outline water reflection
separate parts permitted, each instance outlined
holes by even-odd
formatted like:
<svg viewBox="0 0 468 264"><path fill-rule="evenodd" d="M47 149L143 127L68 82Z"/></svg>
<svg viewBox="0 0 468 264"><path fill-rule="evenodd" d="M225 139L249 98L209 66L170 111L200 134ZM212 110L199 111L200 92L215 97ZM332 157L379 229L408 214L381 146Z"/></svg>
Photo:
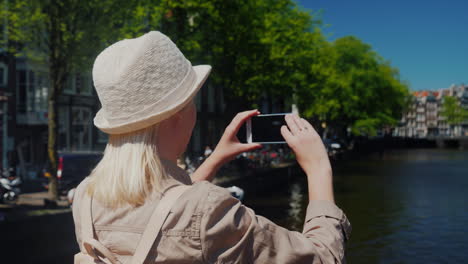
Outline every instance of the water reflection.
<svg viewBox="0 0 468 264"><path fill-rule="evenodd" d="M467 200L468 180L468 152L451 150L407 150L383 153L384 155L340 163L334 165L336 202L345 211L353 225L353 232L348 245L347 259L349 263L463 263L468 256L465 249L468 242L468 228L465 224L468 220ZM307 203L307 186L305 176L297 174L297 177L292 177L287 188L272 190L273 195L251 197L245 202L256 210L279 224L295 230L301 230Z"/></svg>
<svg viewBox="0 0 468 264"><path fill-rule="evenodd" d="M289 228L296 230L301 230L303 223L303 205L305 202L305 196L303 193L303 189L301 184L297 182L293 182L290 186L290 196L289 203L288 218L287 222L290 223Z"/></svg>

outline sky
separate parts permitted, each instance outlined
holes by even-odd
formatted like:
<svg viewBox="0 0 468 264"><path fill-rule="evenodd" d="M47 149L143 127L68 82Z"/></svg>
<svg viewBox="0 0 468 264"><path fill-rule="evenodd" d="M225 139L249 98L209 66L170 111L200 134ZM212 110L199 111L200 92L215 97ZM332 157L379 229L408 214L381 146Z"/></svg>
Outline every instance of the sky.
<svg viewBox="0 0 468 264"><path fill-rule="evenodd" d="M321 18L323 25L323 31L327 37L331 41L344 36L353 35L372 46L374 50L400 70L401 79L408 82L411 90L430 90L446 88L453 84L468 84L468 0L446 0L442 1L426 0L389 0L296 0L300 7L305 8L313 12L321 10Z"/></svg>

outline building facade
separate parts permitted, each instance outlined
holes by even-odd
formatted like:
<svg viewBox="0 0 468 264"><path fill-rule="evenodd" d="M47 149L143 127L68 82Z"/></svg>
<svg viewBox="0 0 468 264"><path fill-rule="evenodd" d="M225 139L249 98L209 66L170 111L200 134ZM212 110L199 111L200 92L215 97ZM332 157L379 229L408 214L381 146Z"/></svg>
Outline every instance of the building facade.
<svg viewBox="0 0 468 264"><path fill-rule="evenodd" d="M468 85L463 85L453 85L446 89L441 89L437 91L421 91L413 92L412 101L408 109L403 115L398 127L394 129L394 136L423 138L430 137L451 137L468 136L468 120L456 125L449 125L445 119L440 113L442 110L443 101L446 96L452 96L458 99L462 107L468 110Z"/></svg>
<svg viewBox="0 0 468 264"><path fill-rule="evenodd" d="M8 93L7 89L8 85L8 67L6 54L0 49L0 137L1 135L0 144L0 153L2 160L0 163L0 167L4 168L8 166L7 160L8 146L8 115L6 114L8 111Z"/></svg>
<svg viewBox="0 0 468 264"><path fill-rule="evenodd" d="M50 84L47 69L44 65L35 64L23 58L8 58L3 52L0 61L0 119L2 139L0 143L0 151L2 155L2 167L15 166L19 174L26 179L33 179L39 177L47 159L48 123L48 91ZM58 97L58 150L69 152L90 152L103 151L109 137L93 126L93 119L100 106L98 98L93 85L90 72L71 73L62 92ZM200 155L206 146L214 147L222 134L228 119L232 118L223 115L225 107L223 90L212 85L208 81L202 88L195 99L197 107L197 123L187 150L190 155Z"/></svg>
<svg viewBox="0 0 468 264"><path fill-rule="evenodd" d="M2 115L7 122L2 124L2 128L7 127L4 139L2 160L3 166L13 166L17 168L19 174L26 178L35 178L41 171L47 159L48 123L48 92L50 84L47 68L42 64L35 64L23 58L10 58L8 69L13 71L8 76L5 89L8 95L3 107L8 110ZM92 119L99 108L99 102L92 85L92 81L89 73L71 73L65 86L57 101L58 107L57 111L58 119L58 151L102 151L107 141L107 136L99 131L93 126Z"/></svg>

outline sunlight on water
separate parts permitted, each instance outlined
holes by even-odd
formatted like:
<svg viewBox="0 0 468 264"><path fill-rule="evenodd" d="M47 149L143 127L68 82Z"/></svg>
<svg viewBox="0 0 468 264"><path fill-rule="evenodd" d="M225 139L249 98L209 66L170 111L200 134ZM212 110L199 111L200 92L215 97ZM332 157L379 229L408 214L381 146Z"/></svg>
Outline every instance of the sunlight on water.
<svg viewBox="0 0 468 264"><path fill-rule="evenodd" d="M291 224L290 228L294 229L295 230L301 230L302 228L302 223L304 219L303 219L302 215L303 206L302 206L304 198L303 189L300 183L296 182L290 185L290 200L289 205L290 207L288 211L289 221Z"/></svg>
<svg viewBox="0 0 468 264"><path fill-rule="evenodd" d="M347 246L347 263L465 263L468 256L466 249L468 242L468 210L466 210L468 203L468 151L427 149L429 150L410 150L387 152L380 156L334 164L335 195L338 206L344 210L353 225L353 232ZM247 202L252 207L258 212L289 229L301 231L304 220L307 203L307 183L305 175L299 173L291 178L288 186L281 185L278 190L274 190L276 199L259 195ZM286 210L288 214L281 214ZM262 202L268 199L268 203Z"/></svg>

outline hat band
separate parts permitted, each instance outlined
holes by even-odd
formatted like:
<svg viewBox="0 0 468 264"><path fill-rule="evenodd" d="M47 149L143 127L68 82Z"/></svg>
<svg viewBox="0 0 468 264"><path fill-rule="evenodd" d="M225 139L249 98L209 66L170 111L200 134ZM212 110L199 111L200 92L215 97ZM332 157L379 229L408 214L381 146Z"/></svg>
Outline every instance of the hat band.
<svg viewBox="0 0 468 264"><path fill-rule="evenodd" d="M183 79L172 91L161 98L156 102L148 106L141 110L126 116L120 117L109 117L103 108L105 115L106 120L116 124L125 122L134 121L137 119L143 119L150 116L154 115L156 113L160 113L165 112L177 107L180 103L184 103L181 100L190 92L191 88L195 85L197 78L196 74L190 62L187 60L188 65L189 69L187 73Z"/></svg>

